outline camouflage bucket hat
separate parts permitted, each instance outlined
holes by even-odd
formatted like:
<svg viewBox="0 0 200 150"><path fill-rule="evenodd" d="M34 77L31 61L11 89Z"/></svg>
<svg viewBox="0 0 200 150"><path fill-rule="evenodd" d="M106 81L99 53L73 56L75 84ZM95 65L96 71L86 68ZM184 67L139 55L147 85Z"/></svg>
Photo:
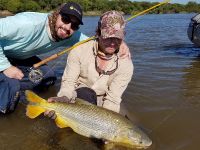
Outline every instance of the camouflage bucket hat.
<svg viewBox="0 0 200 150"><path fill-rule="evenodd" d="M101 37L105 39L105 38L109 38L113 37L121 39L124 39L125 32L124 31L125 25L125 21L123 15L116 11L109 11L105 13L100 17L100 18L99 22L101 34Z"/></svg>

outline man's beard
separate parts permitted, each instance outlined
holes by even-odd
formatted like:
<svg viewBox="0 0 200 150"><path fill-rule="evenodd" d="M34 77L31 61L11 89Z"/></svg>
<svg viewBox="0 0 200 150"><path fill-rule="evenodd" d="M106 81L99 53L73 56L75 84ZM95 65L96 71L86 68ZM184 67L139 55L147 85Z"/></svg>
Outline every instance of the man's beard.
<svg viewBox="0 0 200 150"><path fill-rule="evenodd" d="M57 33L55 29L56 22L59 14L58 11L53 12L51 15L48 16L48 21L49 25L52 38L57 42L62 41L60 40L64 40L62 38L58 37Z"/></svg>

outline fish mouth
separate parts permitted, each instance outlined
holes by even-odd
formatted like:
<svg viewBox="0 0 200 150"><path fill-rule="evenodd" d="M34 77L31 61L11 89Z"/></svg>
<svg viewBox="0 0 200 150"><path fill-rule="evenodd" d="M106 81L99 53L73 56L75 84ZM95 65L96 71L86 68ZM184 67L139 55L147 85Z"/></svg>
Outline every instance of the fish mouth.
<svg viewBox="0 0 200 150"><path fill-rule="evenodd" d="M145 141L141 146L138 146L144 149L147 149L148 148L152 145L152 141L151 140L147 140L149 141Z"/></svg>
<svg viewBox="0 0 200 150"><path fill-rule="evenodd" d="M152 145L146 146L142 145L144 146L137 146L134 148L139 149L146 149L150 147Z"/></svg>
<svg viewBox="0 0 200 150"><path fill-rule="evenodd" d="M135 145L135 148L140 149L145 149L149 148L152 144L152 142L149 138L149 140L141 141L141 143L137 145Z"/></svg>
<svg viewBox="0 0 200 150"><path fill-rule="evenodd" d="M132 148L141 149L145 149L149 148L152 144L152 143L151 139L150 141L144 141L139 144L140 143L129 146Z"/></svg>

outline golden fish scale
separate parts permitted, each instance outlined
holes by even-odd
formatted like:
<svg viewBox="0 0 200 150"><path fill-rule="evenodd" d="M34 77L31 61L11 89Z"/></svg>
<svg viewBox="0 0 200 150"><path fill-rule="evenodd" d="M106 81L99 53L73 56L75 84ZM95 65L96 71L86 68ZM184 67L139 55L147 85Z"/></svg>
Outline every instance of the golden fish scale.
<svg viewBox="0 0 200 150"><path fill-rule="evenodd" d="M120 129L127 128L132 128L133 126L129 120L118 114L109 110L105 109L101 107L98 107L94 105L77 104L73 104L53 103L47 103L47 104L43 106L47 109L51 110L55 110L58 116L60 116L65 119L68 125L76 132L82 135L89 137L103 138L108 139L112 139L117 134Z"/></svg>

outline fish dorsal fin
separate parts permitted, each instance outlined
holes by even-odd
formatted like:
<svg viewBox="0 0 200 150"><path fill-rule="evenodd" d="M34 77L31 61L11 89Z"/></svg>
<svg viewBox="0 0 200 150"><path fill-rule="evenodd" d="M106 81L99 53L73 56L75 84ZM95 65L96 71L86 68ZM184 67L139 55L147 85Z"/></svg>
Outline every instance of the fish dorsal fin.
<svg viewBox="0 0 200 150"><path fill-rule="evenodd" d="M56 119L55 120L56 124L59 128L63 128L68 127L67 122L61 117L57 115Z"/></svg>
<svg viewBox="0 0 200 150"><path fill-rule="evenodd" d="M83 100L85 99L76 98L75 103L78 104L90 105L94 105L93 104L88 102L89 101Z"/></svg>
<svg viewBox="0 0 200 150"><path fill-rule="evenodd" d="M38 103L45 102L46 102L46 100L40 97L33 92L29 90L27 90L25 91L26 99L30 102Z"/></svg>
<svg viewBox="0 0 200 150"><path fill-rule="evenodd" d="M32 119L35 118L45 111L46 110L41 107L33 105L28 105L26 109L26 115L30 118Z"/></svg>

